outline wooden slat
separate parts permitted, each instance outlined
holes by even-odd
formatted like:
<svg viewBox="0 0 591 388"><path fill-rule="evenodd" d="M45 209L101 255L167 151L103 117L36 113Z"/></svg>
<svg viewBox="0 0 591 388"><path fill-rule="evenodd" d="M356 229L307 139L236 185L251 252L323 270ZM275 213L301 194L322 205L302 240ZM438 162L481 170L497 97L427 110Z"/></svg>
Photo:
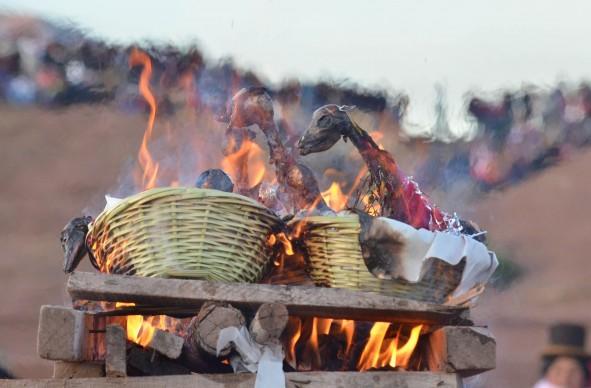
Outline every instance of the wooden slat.
<svg viewBox="0 0 591 388"><path fill-rule="evenodd" d="M403 323L422 323L442 325L449 324L472 324L465 317L466 308L437 305L382 295L375 293L316 287L288 286L253 284L224 283L204 281L138 277L82 272L77 272L70 275L67 284L67 289L73 299L128 302L146 305L181 306L194 309L195 313L205 301L223 301L238 307L250 307L255 308L264 303L277 303L285 305L291 315L342 318L371 321L393 321Z"/></svg>
<svg viewBox="0 0 591 388"><path fill-rule="evenodd" d="M252 374L227 374L225 375L196 375L116 378L60 379L12 380L3 382L3 387L10 388L119 388L123 386L130 388L191 388L195 387L206 388L253 388L256 376ZM421 388L458 388L462 386L458 377L452 374L421 372L312 372L286 373L287 388L321 388L332 387L365 388L369 387L376 388L406 387Z"/></svg>

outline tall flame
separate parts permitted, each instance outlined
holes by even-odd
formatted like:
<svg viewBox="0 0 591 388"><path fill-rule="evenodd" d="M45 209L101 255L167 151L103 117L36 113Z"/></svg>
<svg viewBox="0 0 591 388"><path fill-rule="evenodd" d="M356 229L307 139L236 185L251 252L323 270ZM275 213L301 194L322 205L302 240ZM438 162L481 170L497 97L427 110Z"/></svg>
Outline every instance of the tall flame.
<svg viewBox="0 0 591 388"><path fill-rule="evenodd" d="M159 164L153 159L148 147L148 143L152 136L156 116L157 106L156 100L150 88L150 81L152 73L152 63L149 56L145 52L133 47L129 57L129 66L132 67L140 65L143 66L140 76L138 87L140 93L150 108L150 112L147 127L145 131L138 155L138 159L142 170L142 180L141 184L143 189L150 189L155 187L159 168Z"/></svg>

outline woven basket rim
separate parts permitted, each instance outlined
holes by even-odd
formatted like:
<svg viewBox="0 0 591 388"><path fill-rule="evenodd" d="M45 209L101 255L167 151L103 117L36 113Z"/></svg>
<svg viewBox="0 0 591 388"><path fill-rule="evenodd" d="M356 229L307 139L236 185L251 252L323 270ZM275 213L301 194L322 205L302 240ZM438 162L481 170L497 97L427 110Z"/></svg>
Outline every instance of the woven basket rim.
<svg viewBox="0 0 591 388"><path fill-rule="evenodd" d="M112 215L123 211L129 207L145 200L148 202L158 197L163 197L177 195L186 195L190 198L200 198L205 197L216 198L230 198L242 201L247 205L253 206L263 213L274 219L279 220L279 217L269 209L257 201L253 199L239 194L226 192L220 190L189 187L158 187L140 192L124 198L116 205L110 209L102 211L89 226L89 232L95 224L100 224L103 219L108 218Z"/></svg>
<svg viewBox="0 0 591 388"><path fill-rule="evenodd" d="M359 222L359 217L355 214L345 214L343 215L321 215L307 216L295 218L289 222L291 223L306 222L316 224L324 224L322 225L337 223L350 223Z"/></svg>

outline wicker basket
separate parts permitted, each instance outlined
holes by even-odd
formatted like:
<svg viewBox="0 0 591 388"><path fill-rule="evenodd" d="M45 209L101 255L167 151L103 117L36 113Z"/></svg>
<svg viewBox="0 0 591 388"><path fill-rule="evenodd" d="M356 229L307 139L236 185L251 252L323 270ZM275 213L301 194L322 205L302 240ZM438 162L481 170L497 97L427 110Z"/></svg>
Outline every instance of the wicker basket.
<svg viewBox="0 0 591 388"><path fill-rule="evenodd" d="M306 218L304 227L305 241L309 256L311 276L317 285L322 286L378 292L383 294L436 303L443 303L460 283L465 262L461 261L458 265L453 266L439 259L430 259L427 265L429 269L424 273L420 281L414 283L402 280L386 280L375 277L368 269L362 257L359 240L360 226L358 217L354 215L348 216L315 216Z"/></svg>
<svg viewBox="0 0 591 388"><path fill-rule="evenodd" d="M232 282L256 282L261 279L271 259L271 250L266 241L272 230L280 225L280 221L276 215L255 201L240 195L213 190L192 188L157 188L140 193L125 199L115 207L100 214L90 227L87 242L97 267L103 272L123 274L132 274L150 277L180 277Z"/></svg>

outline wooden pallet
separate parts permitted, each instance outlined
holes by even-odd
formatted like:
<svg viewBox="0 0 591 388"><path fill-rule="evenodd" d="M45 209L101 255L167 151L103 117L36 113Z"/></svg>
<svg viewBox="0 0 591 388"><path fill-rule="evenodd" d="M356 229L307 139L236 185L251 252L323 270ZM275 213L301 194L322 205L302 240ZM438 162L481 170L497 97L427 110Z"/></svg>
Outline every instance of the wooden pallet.
<svg viewBox="0 0 591 388"><path fill-rule="evenodd" d="M265 303L279 303L285 305L292 316L318 316L369 321L385 321L414 324L421 323L428 325L429 329L421 353L429 372L374 371L370 372L302 372L286 373L287 387L391 387L395 386L424 387L460 387L462 377L478 374L494 368L496 342L490 332L484 328L475 326L468 318L468 309L459 307L435 305L372 293L313 287L296 287L252 284L231 284L202 281L135 277L81 272L70 275L67 284L67 289L73 300L134 302L137 306L105 313L89 313L61 306L42 306L37 350L41 357L56 361L53 379L7 381L7 387L118 387L123 386L147 388L152 387L254 387L255 375L213 374L156 376L142 377L96 378L102 376L125 376L125 341L123 333L116 330L109 331L109 324L123 320L117 315L162 313L164 308L177 313L187 312L194 315L203 303L212 301L228 303L237 307L253 309ZM108 335L118 335L119 341L109 341ZM109 346L113 357L109 359Z"/></svg>

